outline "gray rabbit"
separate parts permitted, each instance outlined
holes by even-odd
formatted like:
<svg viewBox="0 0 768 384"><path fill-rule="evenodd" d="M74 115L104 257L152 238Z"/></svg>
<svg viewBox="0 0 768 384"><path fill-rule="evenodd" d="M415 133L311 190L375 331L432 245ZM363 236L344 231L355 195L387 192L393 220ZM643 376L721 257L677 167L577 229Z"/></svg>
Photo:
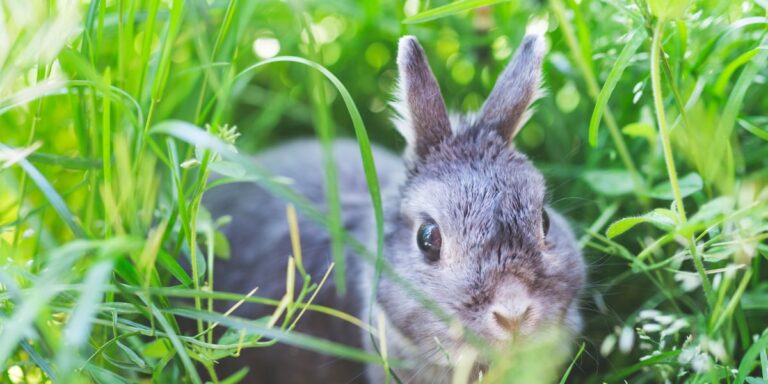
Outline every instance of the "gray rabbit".
<svg viewBox="0 0 768 384"><path fill-rule="evenodd" d="M397 275L422 292L424 296L490 347L507 345L551 326L565 331L560 343L567 349L582 326L576 303L585 281L585 265L567 221L545 205L545 181L527 157L513 148L512 141L528 117L528 108L538 95L544 42L540 35L527 35L479 113L459 116L449 115L422 48L414 37L401 38L397 60L400 76L395 125L407 142L404 160L377 146L373 150L384 202L385 222L384 256ZM351 253L347 256L349 293L339 298L332 284L323 287L315 303L333 307L367 320L371 288L376 290L373 320L384 319L388 355L412 365L393 368L396 378L407 383L451 382L454 366L468 344L463 336L390 277L383 276L378 287L371 287L372 265ZM258 285L259 295L278 298L285 292L283 277L290 249L288 227L285 221L285 203L254 184L242 183L220 186L210 191L203 202L215 217L229 214L233 220L223 231L230 241L232 257L215 265L216 291L247 292ZM280 383L320 382L324 383L385 382L382 366L367 366L280 344L270 348L245 350L240 358L224 360L218 370L229 373L242 366L250 366L249 382ZM357 146L352 140L337 140L334 146L345 230L373 250L376 239L373 212ZM325 208L325 190L321 168L322 150L314 140L290 142L257 156L256 161L274 174L292 178L294 189L321 208ZM296 331L375 352L372 338L358 327L323 314L307 312ZM306 270L317 280L331 263L329 233L320 226L300 217L301 242ZM235 315L256 318L269 314L271 309L245 304ZM483 370L483 364L476 363L473 375ZM232 303L221 303L217 310L226 310Z"/></svg>

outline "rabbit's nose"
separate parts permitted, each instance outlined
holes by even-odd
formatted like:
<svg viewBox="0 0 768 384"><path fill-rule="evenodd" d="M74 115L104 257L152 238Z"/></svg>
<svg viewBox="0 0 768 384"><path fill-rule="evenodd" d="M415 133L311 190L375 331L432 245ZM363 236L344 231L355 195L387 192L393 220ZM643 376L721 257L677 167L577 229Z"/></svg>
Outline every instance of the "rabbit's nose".
<svg viewBox="0 0 768 384"><path fill-rule="evenodd" d="M496 306L494 307L491 312L497 325L507 332L515 333L519 330L520 326L530 315L530 306L521 306L509 308L510 307Z"/></svg>

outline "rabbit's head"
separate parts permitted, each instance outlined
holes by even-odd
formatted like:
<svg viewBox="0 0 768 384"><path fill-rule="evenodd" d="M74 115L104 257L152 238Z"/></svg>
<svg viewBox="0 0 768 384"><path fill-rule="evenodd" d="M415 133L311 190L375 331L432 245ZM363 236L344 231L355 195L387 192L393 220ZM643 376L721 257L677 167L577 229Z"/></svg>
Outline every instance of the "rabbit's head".
<svg viewBox="0 0 768 384"><path fill-rule="evenodd" d="M527 118L529 106L538 94L545 43L540 35L527 35L478 114L449 117L438 85L430 69L423 50L414 37L402 37L399 46L399 99L395 103L398 128L407 141L405 156L408 174L386 238L386 255L395 272L470 331L493 344L499 344L516 336L533 334L545 324L564 325L584 281L584 269L578 249L557 246L561 238L574 242L563 220L554 216L551 230L545 203L545 183L541 174L524 155L513 148L512 141ZM426 352L439 341L442 348L453 349L463 344L461 337L391 278L381 280L377 301L397 330Z"/></svg>

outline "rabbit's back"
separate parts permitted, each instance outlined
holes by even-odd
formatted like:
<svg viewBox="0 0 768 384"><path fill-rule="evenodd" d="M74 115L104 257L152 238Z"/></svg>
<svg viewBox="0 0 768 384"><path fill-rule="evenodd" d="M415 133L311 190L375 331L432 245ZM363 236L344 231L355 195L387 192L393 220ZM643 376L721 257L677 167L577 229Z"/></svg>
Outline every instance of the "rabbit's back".
<svg viewBox="0 0 768 384"><path fill-rule="evenodd" d="M230 260L218 260L214 268L214 289L219 291L246 293L256 287L258 296L279 299L285 292L285 278L288 258L291 254L290 239L286 215L286 202L253 183L234 183L216 187L207 193L203 202L214 218L229 215L232 220L221 230L230 241L231 255ZM249 377L264 382L307 382L310 378L317 382L351 382L363 380L363 365L280 344L273 347L243 351L243 358L225 360L218 369L223 374L232 372L244 365L251 367ZM370 248L375 242L375 220L358 146L354 140L336 140L333 148L344 230ZM297 140L256 155L255 162L273 175L291 179L291 188L322 210L327 213L322 147L315 140ZM315 283L319 281L332 261L329 230L299 214L299 225L304 267ZM338 309L358 317L361 311L363 299L369 292L361 292L361 286L368 286L362 280L368 278L358 257L347 256L347 295L338 298L332 277L328 280L313 303ZM360 328L329 316L308 311L301 320L296 331L362 349ZM372 147L383 196L394 193L404 174L401 159L384 149ZM273 308L246 303L234 315L254 319L270 315ZM216 311L226 311L233 303L219 302Z"/></svg>

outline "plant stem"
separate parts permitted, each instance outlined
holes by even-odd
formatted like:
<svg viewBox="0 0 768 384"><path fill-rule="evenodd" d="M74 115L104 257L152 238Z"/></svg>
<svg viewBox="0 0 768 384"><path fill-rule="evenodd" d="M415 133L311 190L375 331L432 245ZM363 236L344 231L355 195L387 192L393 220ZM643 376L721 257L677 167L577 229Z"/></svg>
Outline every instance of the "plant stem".
<svg viewBox="0 0 768 384"><path fill-rule="evenodd" d="M659 68L660 42L660 38L663 32L664 20L660 20L654 31L650 62L653 97L659 131L661 139L664 158L674 197L674 200L681 224L687 223L687 218L678 181L677 173L675 168L668 128L666 118L661 87Z"/></svg>
<svg viewBox="0 0 768 384"><path fill-rule="evenodd" d="M650 69L654 104L664 157L668 175L673 193L676 210L679 216L680 225L686 225L687 219L674 161L663 101L663 97L661 88L660 71L659 67L661 47L660 41L663 34L665 19L659 19L654 29L652 47L651 46ZM697 247L692 235L688 235L689 248L694 262L695 267L700 277L707 301L711 309L715 299L713 289L709 280L701 257L698 253Z"/></svg>

